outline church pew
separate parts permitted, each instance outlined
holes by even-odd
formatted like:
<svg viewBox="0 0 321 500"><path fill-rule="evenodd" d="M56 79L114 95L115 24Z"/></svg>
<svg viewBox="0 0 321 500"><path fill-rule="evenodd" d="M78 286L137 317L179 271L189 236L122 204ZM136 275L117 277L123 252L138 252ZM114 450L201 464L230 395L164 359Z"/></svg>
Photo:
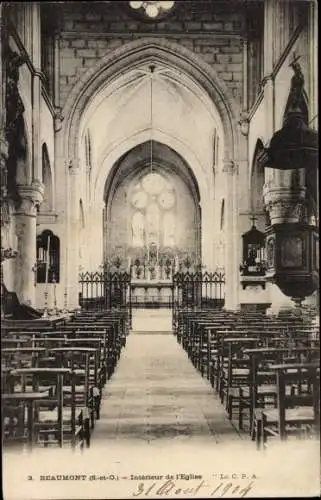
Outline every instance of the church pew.
<svg viewBox="0 0 321 500"><path fill-rule="evenodd" d="M242 384L248 381L249 371L249 367L248 358L243 356L243 351L245 347L254 347L257 343L259 339L256 337L227 337L223 336L218 347L219 370L218 377L218 392L222 403L225 403L226 409L230 411L230 407L232 400L231 396L234 388L238 388Z"/></svg>
<svg viewBox="0 0 321 500"><path fill-rule="evenodd" d="M29 339L23 338L1 338L1 349L10 348L17 348L25 346L28 346L29 342Z"/></svg>
<svg viewBox="0 0 321 500"><path fill-rule="evenodd" d="M65 384L63 388L64 394L69 394L74 388L75 396L76 406L86 410L91 424L91 428L94 428L95 421L100 418L100 413L101 391L99 387L99 373L97 369L97 352L96 348L67 346L65 347L52 348L51 352L57 356L57 364L61 366L65 366L69 368L74 376L75 382L74 387L70 384Z"/></svg>
<svg viewBox="0 0 321 500"><path fill-rule="evenodd" d="M105 366L106 372L105 374L106 378L110 378L114 370L121 353L121 343L117 339L112 331L108 328L102 328L96 329L92 326L88 326L82 325L82 329L74 329L70 327L66 331L66 335L71 338L77 339L84 338L96 338L101 339L105 348L105 357L106 361Z"/></svg>
<svg viewBox="0 0 321 500"><path fill-rule="evenodd" d="M225 320L221 320L216 318L217 319L212 319L204 320L198 323L195 323L194 329L192 337L188 346L191 352L190 356L194 365L199 369L202 375L202 377L205 373L208 378L209 376L209 363L210 359L209 344L209 328L212 332L215 328L216 331L225 328L227 329L227 324ZM229 325L231 328L232 324Z"/></svg>
<svg viewBox="0 0 321 500"><path fill-rule="evenodd" d="M244 411L249 409L249 418L250 430L251 434L253 430L253 416L255 411L260 408L263 408L271 404L275 406L276 400L276 376L271 370L266 368L272 363L299 362L309 362L316 358L319 353L319 349L314 347L297 347L291 344L289 347L264 347L244 350L244 354L249 356L250 360L250 382L248 386L240 388L239 419L239 429L243 428ZM286 389L290 390L291 386Z"/></svg>
<svg viewBox="0 0 321 500"><path fill-rule="evenodd" d="M79 426L77 427L77 417L82 413L82 409L76 415L74 401L70 401L70 407L64 404L63 390L64 378L71 375L71 370L64 368L24 368L10 371L12 376L21 380L19 385L23 388L30 386L35 389L31 392L25 391L3 394L3 424L4 442L7 443L11 438L27 444L30 449L39 444L55 444L62 448L65 438L64 434L68 435L68 442L74 446L81 437ZM49 411L52 416L51 422L45 421L41 418ZM53 435L55 439L47 439L45 443L41 439L44 435L48 437ZM46 391L39 391L39 387L47 387Z"/></svg>
<svg viewBox="0 0 321 500"><path fill-rule="evenodd" d="M1 358L3 365L8 367L15 368L20 368L27 367L25 368L37 367L39 363L39 359L47 353L47 349L43 347L28 346L28 347L3 348L1 351Z"/></svg>
<svg viewBox="0 0 321 500"><path fill-rule="evenodd" d="M218 370L220 358L217 356L218 350L217 351L218 336L222 337L228 333L229 336L239 336L240 334L245 337L253 334L260 339L261 345L271 346L276 345L282 345L282 341L286 346L290 340L286 337L279 337L280 333L280 329L253 329L244 327L234 330L219 330L207 325L204 329L207 333L207 340L204 333L200 343L201 347L203 342L208 351L202 361L202 352L198 351L198 360L194 360L194 364L199 368L202 374L206 369L209 373L209 378L213 386L215 378L217 381L216 390L219 391L218 384L219 379L218 376ZM306 337L303 337L301 343L307 342ZM207 368L203 367L206 362L207 364ZM297 342L300 339L296 339Z"/></svg>
<svg viewBox="0 0 321 500"><path fill-rule="evenodd" d="M101 389L104 385L106 381L106 376L107 366L106 366L108 362L107 358L106 345L103 338L98 337L82 338L72 338L50 337L42 338L44 337L37 337L33 339L33 345L37 346L41 346L46 348L61 347L88 347L95 348L97 352L97 369L99 372L99 388Z"/></svg>
<svg viewBox="0 0 321 500"><path fill-rule="evenodd" d="M320 372L319 363L287 363L278 365L274 364L270 365L270 369L276 373L277 385L277 403L276 408L270 409L262 409L257 427L256 443L258 449L266 447L267 441L269 437L275 437L281 440L285 440L292 435L303 437L315 436L319 433L320 417ZM294 389L288 395L286 388L290 384Z"/></svg>

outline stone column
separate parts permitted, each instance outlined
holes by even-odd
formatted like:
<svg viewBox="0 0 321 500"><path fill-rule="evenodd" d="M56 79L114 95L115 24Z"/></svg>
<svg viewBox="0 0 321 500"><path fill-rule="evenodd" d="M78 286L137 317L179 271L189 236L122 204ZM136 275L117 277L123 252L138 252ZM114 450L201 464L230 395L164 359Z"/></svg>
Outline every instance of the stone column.
<svg viewBox="0 0 321 500"><path fill-rule="evenodd" d="M262 81L262 85L264 90L264 101L266 125L265 130L267 136L271 137L275 130L275 115L274 92L274 80L272 76L274 60L273 42L274 38L275 14L275 0L266 0L264 3L264 76Z"/></svg>
<svg viewBox="0 0 321 500"><path fill-rule="evenodd" d="M40 121L41 95L41 89L42 85L41 80L41 29L40 8L40 4L35 2L30 6L31 10L32 28L32 52L31 56L33 65L35 69L32 81L32 163L32 175L33 179L42 180L42 162L41 139Z"/></svg>
<svg viewBox="0 0 321 500"><path fill-rule="evenodd" d="M69 188L67 193L68 197L68 217L66 227L67 225L67 262L68 284L68 309L73 310L79 308L79 288L78 284L79 278L79 231L80 227L79 218L79 175L80 171L78 162L76 160L69 162L68 169L66 174L68 178L67 183Z"/></svg>
<svg viewBox="0 0 321 500"><path fill-rule="evenodd" d="M19 205L14 214L16 225L16 230L18 238L18 255L15 262L15 290L20 301L31 306L35 306L35 298L34 273L33 268L36 262L36 224L37 208L43 200L44 187L41 183L35 182L30 185L18 186L18 191L21 198Z"/></svg>
<svg viewBox="0 0 321 500"><path fill-rule="evenodd" d="M240 306L239 303L239 268L238 249L240 244L240 240L238 236L238 214L237 189L238 167L232 160L224 161L223 171L225 174L226 189L225 204L225 310L238 310Z"/></svg>

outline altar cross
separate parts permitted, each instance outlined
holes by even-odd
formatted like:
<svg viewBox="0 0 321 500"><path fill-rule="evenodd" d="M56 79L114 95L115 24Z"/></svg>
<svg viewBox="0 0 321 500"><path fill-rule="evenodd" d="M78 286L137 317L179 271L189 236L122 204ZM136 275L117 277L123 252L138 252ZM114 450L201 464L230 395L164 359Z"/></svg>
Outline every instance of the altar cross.
<svg viewBox="0 0 321 500"><path fill-rule="evenodd" d="M251 214L253 215L250 217L250 219L252 222L252 226L255 227L255 221L258 220L258 217L255 216L255 214Z"/></svg>
<svg viewBox="0 0 321 500"><path fill-rule="evenodd" d="M292 66L295 65L300 59L302 57L295 52L293 52L292 56L292 60L290 62L289 66Z"/></svg>

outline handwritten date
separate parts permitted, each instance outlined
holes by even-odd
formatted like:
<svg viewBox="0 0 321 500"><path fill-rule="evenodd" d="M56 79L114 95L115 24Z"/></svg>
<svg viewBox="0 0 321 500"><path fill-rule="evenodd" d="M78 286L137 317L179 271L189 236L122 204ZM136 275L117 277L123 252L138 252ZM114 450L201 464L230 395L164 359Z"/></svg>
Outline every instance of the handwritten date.
<svg viewBox="0 0 321 500"><path fill-rule="evenodd" d="M238 484L234 481L222 481L214 485L209 484L202 480L192 487L190 486L186 488L182 486L174 480L170 479L160 485L155 483L149 484L142 482L139 483L136 490L132 494L132 496L137 497L160 496L183 495L195 496L199 494L203 494L207 496L216 497L224 497L233 495L237 495L238 498L245 498L254 487L254 482L250 481L245 485Z"/></svg>

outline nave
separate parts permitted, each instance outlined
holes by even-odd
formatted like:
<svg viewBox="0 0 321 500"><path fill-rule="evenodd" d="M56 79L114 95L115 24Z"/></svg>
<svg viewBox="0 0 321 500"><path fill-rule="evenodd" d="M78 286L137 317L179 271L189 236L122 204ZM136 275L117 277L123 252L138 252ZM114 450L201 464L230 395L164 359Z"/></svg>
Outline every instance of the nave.
<svg viewBox="0 0 321 500"><path fill-rule="evenodd" d="M238 487L234 497L317 492L319 400L319 332L308 318L291 316L270 318L257 314L244 314L213 310L179 311L171 332L131 332L125 311L86 312L61 320L34 320L24 325L8 322L2 340L2 360L3 440L7 498L20 498L15 484L25 484L28 498L37 499L55 491L54 498L74 497L79 491L79 483L60 479L81 474L86 478L81 485L83 497L105 498L107 487L109 497L122 498L143 495L141 475L179 476L172 488L201 488L192 494L197 497L222 496L224 488ZM95 473L105 478L103 482L87 479ZM151 487L154 481L146 479L144 488ZM119 480L107 480L106 471ZM39 481L26 481L29 473ZM213 493L203 490L203 481ZM166 483L155 479L159 488ZM17 482L11 480L15 470ZM190 474L191 480L179 475Z"/></svg>
<svg viewBox="0 0 321 500"><path fill-rule="evenodd" d="M139 440L147 444L153 443L159 446L167 446L174 441L180 443L188 442L195 446L210 442L214 445L240 439L239 434L228 419L219 400L214 394L208 381L204 380L192 365L183 349L179 346L171 332L167 334L159 334L152 332L148 334L131 334L113 377L103 390L100 417L92 436L92 447L98 443L100 447L104 441L117 440L121 446L133 444Z"/></svg>
<svg viewBox="0 0 321 500"><path fill-rule="evenodd" d="M85 311L72 317L5 323L1 341L2 403L2 436L5 447L14 445L27 450L52 447L88 448L105 439L128 440L142 439L148 442L159 439L213 439L213 443L240 438L240 433L253 442L258 450L264 449L274 441L285 441L293 437L301 439L318 437L319 418L319 330L309 316L286 315L272 318L259 313L234 313L216 309L200 310L178 310L173 317L173 331L132 332L128 310Z"/></svg>

